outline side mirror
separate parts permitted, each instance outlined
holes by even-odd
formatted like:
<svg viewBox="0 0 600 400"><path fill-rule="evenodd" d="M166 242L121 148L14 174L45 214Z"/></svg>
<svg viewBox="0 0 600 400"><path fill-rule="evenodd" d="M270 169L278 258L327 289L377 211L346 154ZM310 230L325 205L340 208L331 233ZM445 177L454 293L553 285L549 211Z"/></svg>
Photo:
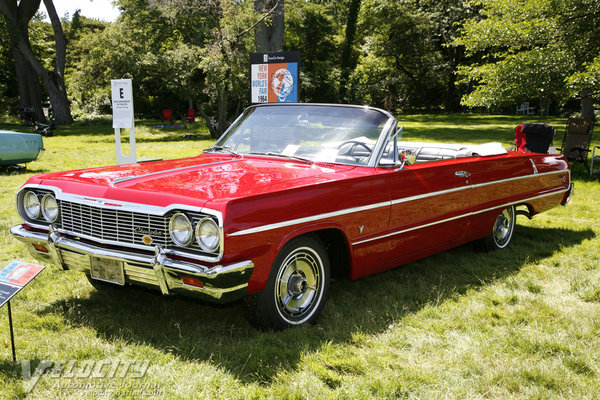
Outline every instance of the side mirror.
<svg viewBox="0 0 600 400"><path fill-rule="evenodd" d="M416 161L417 156L416 155L412 150L408 149L403 149L400 153L399 152L400 156L404 158L407 165L411 165L415 163Z"/></svg>

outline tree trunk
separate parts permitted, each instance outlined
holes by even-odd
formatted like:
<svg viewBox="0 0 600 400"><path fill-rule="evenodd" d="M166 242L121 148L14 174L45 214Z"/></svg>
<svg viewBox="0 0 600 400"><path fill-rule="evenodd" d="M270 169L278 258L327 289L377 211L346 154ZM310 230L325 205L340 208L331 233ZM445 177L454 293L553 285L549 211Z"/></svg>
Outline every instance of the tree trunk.
<svg viewBox="0 0 600 400"><path fill-rule="evenodd" d="M205 123L209 131L211 139L212 138L218 138L219 136L216 127L213 123L211 119L204 111L201 104L198 104L198 113L205 121Z"/></svg>
<svg viewBox="0 0 600 400"><path fill-rule="evenodd" d="M43 80L48 90L48 93L52 107L55 124L67 124L74 123L70 112L70 107L62 79L55 73L51 71L44 71L46 72Z"/></svg>
<svg viewBox="0 0 600 400"><path fill-rule="evenodd" d="M260 53L279 52L283 51L284 31L284 0L255 0L254 3L255 10L260 13L265 13L273 10L270 18L266 18L265 20L258 24L255 30L256 47L256 51Z"/></svg>
<svg viewBox="0 0 600 400"><path fill-rule="evenodd" d="M56 53L55 60L55 67L54 71L44 71L47 73L42 78L48 90L50 99L53 109L56 124L69 124L73 123L70 107L64 82L64 75L66 55L66 40L62 26L52 0L44 0L45 5L53 28L55 41L55 49Z"/></svg>
<svg viewBox="0 0 600 400"><path fill-rule="evenodd" d="M41 122L46 123L46 117L43 112L41 89L39 80L36 73L14 45L12 50L17 79L18 88L21 108L33 108L35 116L35 120Z"/></svg>
<svg viewBox="0 0 600 400"><path fill-rule="evenodd" d="M20 53L14 57L17 74L22 106L25 101L36 101L35 97L30 94L33 89L29 86L38 85L40 78L47 88L57 124L69 124L73 122L64 82L64 74L66 50L66 40L57 13L51 0L44 0L54 31L56 48L55 71L46 70L32 52L28 34L28 24L39 8L40 0L22 0L17 4L16 0L0 0L0 10L4 15L12 33L11 40L13 47L13 54ZM43 114L40 100L39 105L32 105L36 110ZM26 80L21 83L21 79Z"/></svg>
<svg viewBox="0 0 600 400"><path fill-rule="evenodd" d="M343 102L347 102L348 83L350 75L353 69L352 51L356 30L356 26L361 4L361 0L352 0L349 7L345 33L345 41L342 54L341 65L340 90L340 98Z"/></svg>
<svg viewBox="0 0 600 400"><path fill-rule="evenodd" d="M217 137L220 137L227 127L227 107L228 99L227 90L223 90L218 93L217 102Z"/></svg>
<svg viewBox="0 0 600 400"><path fill-rule="evenodd" d="M580 99L581 104L581 108L582 118L589 121L595 121L595 117L593 105L592 93L592 89L585 89L580 92L581 101Z"/></svg>
<svg viewBox="0 0 600 400"><path fill-rule="evenodd" d="M40 4L40 0L22 0L17 6L17 2L12 0L0 0L0 12L4 15L9 33L18 85L19 94L21 107L32 107L34 111L36 120L46 122L46 118L43 112L41 97L41 90L38 75L28 62L25 56L19 51L18 46L20 40L23 39L29 46L28 23L35 14L38 9Z"/></svg>

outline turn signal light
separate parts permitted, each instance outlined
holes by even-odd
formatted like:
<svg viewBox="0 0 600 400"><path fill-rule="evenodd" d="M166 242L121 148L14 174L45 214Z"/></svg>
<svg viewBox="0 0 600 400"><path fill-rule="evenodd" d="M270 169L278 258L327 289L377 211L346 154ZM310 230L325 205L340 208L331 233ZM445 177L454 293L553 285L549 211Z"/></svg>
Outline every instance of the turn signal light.
<svg viewBox="0 0 600 400"><path fill-rule="evenodd" d="M44 253L48 253L49 252L47 248L44 246L39 244L35 244L33 245L36 251Z"/></svg>
<svg viewBox="0 0 600 400"><path fill-rule="evenodd" d="M183 283L189 285L199 287L201 288L204 287L204 283L198 279L191 277L185 276L180 277L182 278Z"/></svg>

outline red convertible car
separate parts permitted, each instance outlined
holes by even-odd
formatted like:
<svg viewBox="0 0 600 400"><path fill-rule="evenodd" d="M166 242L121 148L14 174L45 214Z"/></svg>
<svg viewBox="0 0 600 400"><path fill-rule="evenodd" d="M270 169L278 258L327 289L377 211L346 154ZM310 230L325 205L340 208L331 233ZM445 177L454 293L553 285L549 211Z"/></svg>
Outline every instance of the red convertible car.
<svg viewBox="0 0 600 400"><path fill-rule="evenodd" d="M478 239L489 249L504 249L511 242L517 214L531 216L567 202L572 188L569 166L563 155L506 151L499 143L472 145L402 142L398 121L388 112L364 106L287 104L250 106L212 147L195 157L45 174L31 177L17 193L17 209L24 221L10 230L15 237L25 242L36 257L54 262L61 268L82 271L94 286L141 284L158 289L165 295L179 294L194 295L219 303L244 298L252 321L260 327L276 329L314 322L324 307L331 277L357 279Z"/></svg>

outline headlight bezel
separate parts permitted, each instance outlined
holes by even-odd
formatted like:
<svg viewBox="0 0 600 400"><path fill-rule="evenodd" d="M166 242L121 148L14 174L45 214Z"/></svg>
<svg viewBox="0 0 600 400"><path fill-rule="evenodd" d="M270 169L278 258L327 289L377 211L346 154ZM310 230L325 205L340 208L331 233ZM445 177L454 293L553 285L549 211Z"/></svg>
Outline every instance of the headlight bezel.
<svg viewBox="0 0 600 400"><path fill-rule="evenodd" d="M42 215L45 221L49 223L57 222L60 212L60 208L58 202L53 194L47 192L42 198L40 205ZM56 213L53 218L50 215L49 217L46 205L48 201L53 201L56 208Z"/></svg>
<svg viewBox="0 0 600 400"><path fill-rule="evenodd" d="M169 235L171 239L175 245L183 247L187 247L192 241L194 236L194 228L192 223L187 215L181 212L177 212L170 217L169 224ZM189 227L189 235L188 240L184 242L175 237L174 233L175 229L174 230L175 219L182 218L186 222Z"/></svg>
<svg viewBox="0 0 600 400"><path fill-rule="evenodd" d="M34 190L29 190L24 193L22 200L22 207L25 214L28 218L35 221L39 219L41 211L41 203L38 195ZM29 207L27 204L29 198L30 199L33 198L37 204L37 211L35 214L28 212Z"/></svg>
<svg viewBox="0 0 600 400"><path fill-rule="evenodd" d="M194 234L196 241L198 245L203 251L211 253L216 252L219 250L221 243L221 231L218 225L215 220L209 217L205 217L198 221L194 230ZM211 236L215 238L215 243L212 245L206 243L202 238L202 229L207 226L210 226L214 231Z"/></svg>

